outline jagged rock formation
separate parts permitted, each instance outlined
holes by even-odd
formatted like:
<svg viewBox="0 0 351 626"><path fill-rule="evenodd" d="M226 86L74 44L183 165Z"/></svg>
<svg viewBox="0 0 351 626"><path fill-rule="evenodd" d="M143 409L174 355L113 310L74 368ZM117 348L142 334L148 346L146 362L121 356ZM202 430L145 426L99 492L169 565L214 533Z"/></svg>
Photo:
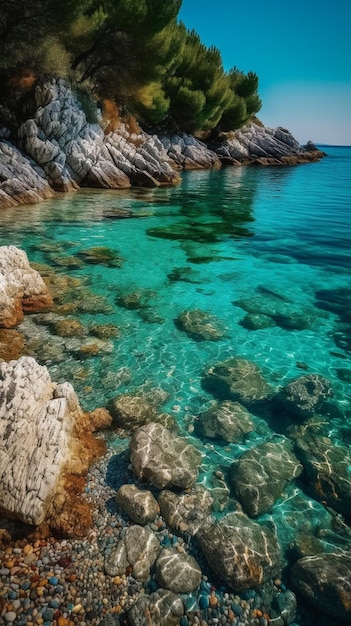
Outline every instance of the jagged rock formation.
<svg viewBox="0 0 351 626"><path fill-rule="evenodd" d="M326 155L320 151L310 142L305 148L301 147L289 131L281 127L273 129L253 123L251 123L232 133L228 133L225 139L218 145L214 146L215 151L224 163L256 163L260 165L269 165L305 163L321 158Z"/></svg>
<svg viewBox="0 0 351 626"><path fill-rule="evenodd" d="M317 160L325 155L310 143L303 149L288 131L282 128L270 129L256 123L250 124L235 132L227 134L211 146L187 134L159 137L140 131L131 133L122 122L114 129L100 119L98 123L89 123L78 98L62 79L54 79L35 89L35 111L32 117L22 122L15 136L11 136L7 128L0 129L0 208L27 203L34 203L53 195L53 191L71 191L83 186L110 188L128 187L132 185L149 187L163 184L172 185L179 181L178 170L218 168L223 164L257 163L261 165L292 164Z"/></svg>
<svg viewBox="0 0 351 626"><path fill-rule="evenodd" d="M27 524L37 526L44 521L63 534L85 534L91 523L91 515L89 505L79 497L84 487L83 478L92 460L104 451L104 444L91 436L88 415L83 413L73 388L69 383L56 384L52 382L46 367L38 365L32 357L21 357L18 361L2 362L0 366L0 447L2 451L0 459L0 511L10 517L16 518Z"/></svg>
<svg viewBox="0 0 351 626"><path fill-rule="evenodd" d="M49 308L52 304L52 298L43 280L38 272L30 267L26 253L14 246L0 246L0 327L7 328L12 328L21 322L25 311L30 312L35 312Z"/></svg>

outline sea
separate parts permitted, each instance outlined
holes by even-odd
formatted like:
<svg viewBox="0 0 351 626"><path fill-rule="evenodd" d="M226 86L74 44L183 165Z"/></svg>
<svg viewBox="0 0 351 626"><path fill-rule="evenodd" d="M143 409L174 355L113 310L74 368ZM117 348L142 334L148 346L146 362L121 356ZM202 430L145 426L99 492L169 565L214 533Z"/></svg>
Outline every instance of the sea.
<svg viewBox="0 0 351 626"><path fill-rule="evenodd" d="M351 147L317 146L328 155L318 162L294 166L265 167L230 167L213 171L191 171L182 173L180 185L170 188L114 190L84 189L36 204L0 212L0 245L15 245L25 250L31 263L45 276L55 276L56 313L28 315L19 328L26 337L26 352L48 367L52 380L72 382L84 410L105 406L118 394L153 396L159 391L163 401L160 411L170 414L180 433L204 453L198 482L208 487L210 476L218 469L225 472L242 453L276 434L261 416L252 414L255 430L236 444L204 437L198 427L201 416L215 399L203 384L203 373L208 367L236 356L258 364L266 381L278 390L296 377L315 372L329 379L333 387L335 408L324 433L336 445L351 446L351 244ZM285 555L301 530L315 535L317 527L330 525L330 513L298 481L289 484L264 520L273 523ZM214 327L223 329L219 337L208 337L184 328L179 319L194 312L207 315ZM72 332L61 330L59 319L74 320ZM109 445L118 449L119 442L117 434L110 436ZM334 551L335 546L330 538L325 551Z"/></svg>

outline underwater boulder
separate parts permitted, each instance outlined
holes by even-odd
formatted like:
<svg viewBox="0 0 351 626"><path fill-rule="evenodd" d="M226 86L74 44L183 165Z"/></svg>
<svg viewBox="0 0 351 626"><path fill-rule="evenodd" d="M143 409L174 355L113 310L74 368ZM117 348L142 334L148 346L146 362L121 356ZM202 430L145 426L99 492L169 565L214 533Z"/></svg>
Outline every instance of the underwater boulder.
<svg viewBox="0 0 351 626"><path fill-rule="evenodd" d="M162 588L149 595L140 595L137 601L127 613L130 626L150 626L150 615L152 615L152 622L153 626L179 626L182 617L184 613L184 607L182 598L177 594Z"/></svg>
<svg viewBox="0 0 351 626"><path fill-rule="evenodd" d="M228 400L221 402L213 402L209 409L200 416L200 423L205 437L220 439L230 443L238 441L246 434L253 430L253 424L249 413L246 408L239 403Z"/></svg>
<svg viewBox="0 0 351 626"><path fill-rule="evenodd" d="M236 593L262 584L279 573L280 565L280 558L279 549L276 537L273 531L263 526L253 522L243 513L231 513L222 518L219 522L211 523L201 528L197 536L201 548L210 567L217 576L228 584Z"/></svg>
<svg viewBox="0 0 351 626"><path fill-rule="evenodd" d="M184 438L176 436L160 424L156 423L150 423L137 429L132 436L130 444L131 460L135 473L139 479L145 479L160 490L166 487L173 487L185 489L190 487L195 483L202 458L201 453Z"/></svg>
<svg viewBox="0 0 351 626"><path fill-rule="evenodd" d="M199 309L189 311L188 309L179 314L175 321L176 326L181 330L185 331L190 337L196 340L203 340L216 341L225 336L226 330L220 320L213 315Z"/></svg>
<svg viewBox="0 0 351 626"><path fill-rule="evenodd" d="M172 424L172 417L166 414L158 413L158 407L167 399L168 394L159 390L154 390L154 393L140 394L120 394L111 399L108 404L108 409L113 418L114 425L129 431L133 431L137 428L150 422L155 422L162 423L169 426Z"/></svg>
<svg viewBox="0 0 351 626"><path fill-rule="evenodd" d="M147 580L150 574L150 568L154 563L160 550L160 545L158 540L151 530L148 528L137 525L133 525L128 527L123 537L105 559L105 572L110 576L120 576L125 575L127 567L132 567L133 577L138 580L143 581Z"/></svg>
<svg viewBox="0 0 351 626"><path fill-rule="evenodd" d="M337 621L338 624L350 624L351 620L351 588L350 584L351 556L350 552L342 553L326 553L313 556L308 556L298 560L293 566L291 572L291 578L292 582L299 592L323 615Z"/></svg>
<svg viewBox="0 0 351 626"><path fill-rule="evenodd" d="M237 401L249 407L263 401L270 399L274 393L274 389L266 382L262 375L259 367L254 362L238 357L234 357L218 363L205 370L202 380L203 387L210 391L217 397Z"/></svg>
<svg viewBox="0 0 351 626"><path fill-rule="evenodd" d="M275 502L281 495L285 485L302 472L302 466L291 450L292 446L290 441L282 438L280 441L276 440L264 442L245 452L230 467L230 478L235 495L248 515L254 517L270 511Z"/></svg>
<svg viewBox="0 0 351 626"><path fill-rule="evenodd" d="M159 555L155 565L156 573L156 580L161 587L177 593L189 593L198 588L201 582L202 574L201 568L195 559L190 554L178 552L176 548L164 548Z"/></svg>
<svg viewBox="0 0 351 626"><path fill-rule="evenodd" d="M328 399L333 396L333 391L332 386L329 380L323 376L318 374L307 374L293 380L281 389L276 399L279 404L291 414L298 419L306 419L319 412Z"/></svg>
<svg viewBox="0 0 351 626"><path fill-rule="evenodd" d="M171 491L167 490L162 491L158 500L161 512L168 526L180 532L193 536L197 533L200 527L208 520L212 506L213 501L210 491L200 486L196 486L191 492L182 495L178 495Z"/></svg>
<svg viewBox="0 0 351 626"><path fill-rule="evenodd" d="M351 476L350 472L351 462L351 452L348 446L336 445L327 437L322 437L319 433L315 434L312 429L301 427L300 435L294 435L295 443L295 451L296 455L304 467L307 481L316 498L343 515L351 519Z"/></svg>

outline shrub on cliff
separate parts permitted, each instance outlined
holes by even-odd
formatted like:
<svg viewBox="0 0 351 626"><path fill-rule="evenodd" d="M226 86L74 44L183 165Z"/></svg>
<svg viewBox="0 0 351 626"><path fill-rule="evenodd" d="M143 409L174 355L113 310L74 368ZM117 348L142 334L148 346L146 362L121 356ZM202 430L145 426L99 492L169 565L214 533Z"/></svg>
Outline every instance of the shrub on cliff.
<svg viewBox="0 0 351 626"><path fill-rule="evenodd" d="M251 72L246 75L235 69L228 73L224 71L219 50L204 45L195 31L188 31L183 23L176 21L182 0L66 0L6 0L0 15L0 77L5 87L0 102L8 118L14 101L22 105L22 94L41 78L56 76L68 78L77 84L87 84L97 98L114 100L118 106L129 110L146 126L164 125L173 131L178 128L188 131L235 128L241 125L261 107L257 93L258 77ZM32 84L23 78L32 76ZM4 115L0 122L6 122Z"/></svg>

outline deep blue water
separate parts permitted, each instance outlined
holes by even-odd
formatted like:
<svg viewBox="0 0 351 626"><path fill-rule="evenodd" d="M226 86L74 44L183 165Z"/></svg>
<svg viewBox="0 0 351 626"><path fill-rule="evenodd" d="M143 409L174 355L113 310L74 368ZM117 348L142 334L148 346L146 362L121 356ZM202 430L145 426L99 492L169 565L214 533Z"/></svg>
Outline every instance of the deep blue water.
<svg viewBox="0 0 351 626"><path fill-rule="evenodd" d="M293 167L260 168L246 167L184 173L179 187L128 191L83 190L73 195L63 195L37 205L2 211L0 218L0 245L14 244L26 250L30 261L49 265L57 273L81 280L71 285L67 301L76 305L71 315L89 329L95 324L119 326L119 337L108 338L92 357L82 358L80 348L86 337L63 338L54 334L51 326L37 322L36 316L27 317L22 328L29 338L28 351L49 367L52 380L70 380L73 384L85 409L103 405L117 393L148 391L158 387L170 396L162 409L176 418L180 429L205 455L200 479L205 485L214 468L226 467L244 450L272 435L270 428L257 417L255 434L239 445L199 439L193 432L199 413L207 407L213 397L201 387L201 373L206 366L235 355L255 361L271 384L278 387L297 376L310 372L324 375L332 382L339 411L330 421L328 433L335 443L351 444L351 318L350 314L351 294L350 276L351 258L351 148L327 147L328 156L319 162ZM329 512L294 484L289 486L269 517L275 525L281 544L286 548L293 539L299 524L307 524L312 534L317 524L330 525ZM253 331L241 324L247 312L238 303L255 297L260 309L273 300L312 321L300 331L278 325ZM182 311L199 309L214 315L227 330L220 341L196 341L177 327L175 320ZM107 247L122 257L121 268L87 263L78 253L99 246ZM121 298L135 291L143 308L130 310L121 305Z"/></svg>

